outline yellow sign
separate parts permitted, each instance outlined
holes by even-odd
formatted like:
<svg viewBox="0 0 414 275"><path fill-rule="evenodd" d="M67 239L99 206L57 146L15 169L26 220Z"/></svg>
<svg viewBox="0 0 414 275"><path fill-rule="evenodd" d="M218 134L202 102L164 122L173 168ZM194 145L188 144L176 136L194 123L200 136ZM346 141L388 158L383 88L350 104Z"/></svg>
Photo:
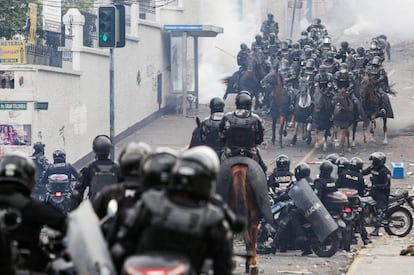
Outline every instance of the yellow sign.
<svg viewBox="0 0 414 275"><path fill-rule="evenodd" d="M31 3L29 3L29 19L30 23L29 36L29 43L34 44L36 43L36 39L37 21L37 4Z"/></svg>
<svg viewBox="0 0 414 275"><path fill-rule="evenodd" d="M25 64L26 62L26 45L24 40L0 40L0 64L4 65L5 64Z"/></svg>

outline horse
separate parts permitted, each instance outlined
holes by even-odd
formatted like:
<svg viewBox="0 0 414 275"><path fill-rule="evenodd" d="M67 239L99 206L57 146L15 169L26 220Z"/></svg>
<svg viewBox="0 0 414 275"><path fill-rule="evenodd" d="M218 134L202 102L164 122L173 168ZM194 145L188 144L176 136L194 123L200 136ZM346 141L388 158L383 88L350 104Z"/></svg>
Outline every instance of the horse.
<svg viewBox="0 0 414 275"><path fill-rule="evenodd" d="M295 106L293 115L295 123L295 132L290 145L295 145L297 141L297 137L299 128L301 128L302 132L302 139L306 140L306 144L310 144L312 140L310 127L311 119L313 108L313 103L311 95L311 88L306 80L302 78L299 85L299 93L296 97L295 102Z"/></svg>
<svg viewBox="0 0 414 275"><path fill-rule="evenodd" d="M256 242L259 222L262 217L268 222L272 220L270 204L267 193L267 187L266 176L261 167L254 160L247 157L235 156L224 160L221 164L220 171L217 183L217 192L236 214L239 218L244 220L246 225L246 229L243 234L243 238L245 243L246 252L252 257L246 260L246 273L254 274L258 274L257 256L256 249Z"/></svg>
<svg viewBox="0 0 414 275"><path fill-rule="evenodd" d="M331 118L333 112L332 99L331 95L327 89L322 89L319 87L315 87L314 94L314 106L312 120L312 128L315 130L314 135L315 142L314 145L315 149L320 147L319 138L319 131L324 131L323 151L326 151L328 146L327 141L328 137L331 136L330 130L333 125Z"/></svg>
<svg viewBox="0 0 414 275"><path fill-rule="evenodd" d="M225 100L229 94L239 93L241 91L246 91L250 92L255 99L255 108L262 106L261 97L264 93L263 87L260 83L261 79L267 74L267 67L263 58L260 54L260 52L254 53L248 55L246 69L240 71L236 71L232 76L224 78L223 83L227 85L223 100Z"/></svg>
<svg viewBox="0 0 414 275"><path fill-rule="evenodd" d="M334 108L333 113L333 124L334 144L335 148L339 148L339 141L337 136L338 128L342 129L341 142L341 147L343 152L343 150L346 142L348 152L350 152L351 148L349 128L353 124L355 116L355 112L354 103L349 96L347 88L341 88L332 99Z"/></svg>
<svg viewBox="0 0 414 275"><path fill-rule="evenodd" d="M282 82L281 78L280 73L276 73L276 82L272 89L272 100L270 109L270 113L272 120L272 144L275 144L275 139L276 125L278 118L280 123L279 136L279 144L280 148L283 148L282 136L287 136L286 125L287 127L287 121L290 115L292 114L293 110L292 100L288 89L284 88Z"/></svg>
<svg viewBox="0 0 414 275"><path fill-rule="evenodd" d="M387 94L375 86L374 82L375 80L371 77L368 78L368 84L365 88L361 90L362 103L362 107L366 115L366 118L363 123L363 135L364 143L368 142L367 141L366 130L370 123L370 129L371 137L372 141L375 141L375 134L374 130L376 127L376 118L381 117L383 122L383 132L384 136L383 140L383 144L388 144L387 135L387 118L394 118L392 107Z"/></svg>

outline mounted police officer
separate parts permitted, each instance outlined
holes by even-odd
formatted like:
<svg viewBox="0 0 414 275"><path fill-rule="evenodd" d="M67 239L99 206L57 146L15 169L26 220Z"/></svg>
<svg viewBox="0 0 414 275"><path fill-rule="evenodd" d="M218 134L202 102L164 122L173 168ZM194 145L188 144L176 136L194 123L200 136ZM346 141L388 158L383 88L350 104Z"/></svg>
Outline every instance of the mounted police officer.
<svg viewBox="0 0 414 275"><path fill-rule="evenodd" d="M302 49L307 45L311 47L315 46L314 45L314 44L313 40L308 37L308 32L305 30L301 32L301 36L299 40L298 41L298 42L300 45Z"/></svg>
<svg viewBox="0 0 414 275"><path fill-rule="evenodd" d="M350 62L349 64L351 69L354 73L358 73L362 70L366 71L365 70L365 69L369 61L369 60L365 54L365 49L362 47L358 47L356 51L351 57Z"/></svg>
<svg viewBox="0 0 414 275"><path fill-rule="evenodd" d="M339 65L341 64L335 60L334 55L335 55L333 51L328 51L326 55L326 58L322 60L322 65L324 65L328 67L328 72L332 74L332 75L336 74L334 73L339 70Z"/></svg>
<svg viewBox="0 0 414 275"><path fill-rule="evenodd" d="M14 152L6 154L0 158L0 208L5 207L9 210L13 210L15 223L9 231L10 239L16 241L19 250L26 250L30 253L23 268L36 272L44 272L49 260L43 249L39 245L39 239L42 226L46 225L63 233L66 229L66 219L65 215L52 206L30 198L30 194L35 183L35 168L34 164L30 158L20 152ZM3 274L7 271L2 269Z"/></svg>
<svg viewBox="0 0 414 275"><path fill-rule="evenodd" d="M369 62L372 63L375 56L379 56L380 60L380 63L382 63L385 59L383 50L380 47L377 39L372 39L370 44L370 48L366 51L366 54L369 59Z"/></svg>
<svg viewBox="0 0 414 275"><path fill-rule="evenodd" d="M252 98L249 92L243 91L237 95L235 100L236 110L225 114L219 126L220 132L220 136L224 143L224 152L221 159L239 155L246 156L255 159L266 173L267 168L261 157L257 146L263 142L264 134L264 130L261 118L256 114L251 111L252 105Z"/></svg>
<svg viewBox="0 0 414 275"><path fill-rule="evenodd" d="M279 28L278 23L274 21L274 15L271 13L270 12L267 16L267 20L263 21L261 26L260 31L262 32L264 41L265 40L268 40L270 34L273 33L276 35L277 38L279 32Z"/></svg>
<svg viewBox="0 0 414 275"><path fill-rule="evenodd" d="M329 72L329 67L325 65L321 65L319 68L319 72L315 77L315 86L317 86L321 91L324 94L331 97L334 95L334 79L333 75Z"/></svg>
<svg viewBox="0 0 414 275"><path fill-rule="evenodd" d="M254 52L256 52L260 50L263 51L266 49L266 45L264 41L263 40L262 36L259 34L258 33L255 37L255 41L252 42L251 46L251 50Z"/></svg>
<svg viewBox="0 0 414 275"><path fill-rule="evenodd" d="M371 161L371 165L362 171L362 175L371 175L370 179L371 183L371 188L370 195L376 202L377 215L375 225L375 230L370 234L373 236L379 236L379 230L381 226L382 221L385 216L388 205L391 183L391 173L389 169L385 166L386 160L386 155L382 152L375 152L370 155L369 160Z"/></svg>
<svg viewBox="0 0 414 275"><path fill-rule="evenodd" d="M218 156L220 157L223 151L224 144L220 138L219 133L219 126L224 116L224 108L225 104L223 100L219 97L215 97L210 100L209 108L210 106L210 116L206 118L201 122L200 127L200 136L202 145L206 145L210 147L215 150Z"/></svg>
<svg viewBox="0 0 414 275"><path fill-rule="evenodd" d="M312 22L312 24L307 27L306 31L309 33L313 33L312 37L315 43L318 44L321 39L328 34L328 32L325 26L321 23L323 21L319 18L315 18Z"/></svg>
<svg viewBox="0 0 414 275"><path fill-rule="evenodd" d="M341 46L337 53L335 58L339 60L341 61L339 62L348 62L348 60L354 53L355 55L355 50L348 45L350 44L346 41L342 41L341 44Z"/></svg>
<svg viewBox="0 0 414 275"><path fill-rule="evenodd" d="M172 171L172 179L165 191L150 190L142 194L141 200L129 211L126 218L122 219L114 242L110 244L110 251L119 272L125 259L129 256L144 254L151 252L163 252L178 253L189 259L193 270L196 274L200 273L205 259L212 259L213 273L217 274L230 275L232 268L232 236L223 210L211 202L215 189L219 166L219 160L215 152L207 146L197 146L182 153Z"/></svg>

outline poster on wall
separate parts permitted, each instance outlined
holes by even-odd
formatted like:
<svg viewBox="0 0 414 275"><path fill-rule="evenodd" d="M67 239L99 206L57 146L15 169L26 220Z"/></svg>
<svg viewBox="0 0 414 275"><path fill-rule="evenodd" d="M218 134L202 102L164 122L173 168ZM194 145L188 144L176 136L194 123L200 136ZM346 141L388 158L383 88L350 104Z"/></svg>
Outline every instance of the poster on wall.
<svg viewBox="0 0 414 275"><path fill-rule="evenodd" d="M0 124L0 145L3 146L30 146L32 142L31 139L31 126L33 125L27 124Z"/></svg>

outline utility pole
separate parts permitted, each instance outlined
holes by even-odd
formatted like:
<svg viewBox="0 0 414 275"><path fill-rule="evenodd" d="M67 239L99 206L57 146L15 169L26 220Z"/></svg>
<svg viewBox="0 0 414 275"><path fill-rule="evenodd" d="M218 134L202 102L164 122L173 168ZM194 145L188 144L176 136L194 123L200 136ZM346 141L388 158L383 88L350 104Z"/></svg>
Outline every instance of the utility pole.
<svg viewBox="0 0 414 275"><path fill-rule="evenodd" d="M290 34L290 38L292 38L293 31L294 25L295 15L297 0L294 0L293 7L293 11L291 25Z"/></svg>
<svg viewBox="0 0 414 275"><path fill-rule="evenodd" d="M110 62L109 67L110 65L109 74L109 81L110 86L109 93L110 93L109 97L110 119L110 138L113 144L112 148L111 149L110 156L111 160L115 160L115 151L114 153L115 141L114 142L115 133L114 129L115 125L114 103L115 96L114 95L114 48L109 48Z"/></svg>

